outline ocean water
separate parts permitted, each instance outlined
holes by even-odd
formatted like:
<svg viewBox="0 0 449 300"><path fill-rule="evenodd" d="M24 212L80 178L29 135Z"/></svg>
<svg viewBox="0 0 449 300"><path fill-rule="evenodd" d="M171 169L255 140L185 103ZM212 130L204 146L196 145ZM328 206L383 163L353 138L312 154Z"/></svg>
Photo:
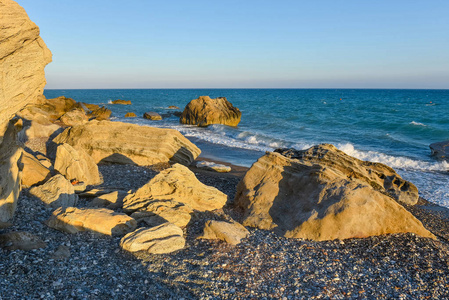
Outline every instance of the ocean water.
<svg viewBox="0 0 449 300"><path fill-rule="evenodd" d="M449 139L449 90L375 90L353 89L115 89L108 90L45 90L44 94L48 98L62 96L70 97L78 101L104 105L111 109L113 120L159 127L174 128L178 130L191 140L202 150L202 156L229 162L238 165L249 166L267 151L280 147L292 147L298 149L304 149L319 143L331 143L348 154L363 160L385 163L395 169L402 177L414 183L418 188L422 197L449 208L449 163L437 160L430 155L429 144ZM189 101L203 95L212 97L225 97L243 112L239 126L235 128L215 124L204 129L194 126L181 125L178 118L173 115L165 117L162 121L152 121L141 118L146 111L153 111L166 115L174 111L167 108L171 105L179 106L181 111ZM112 99L132 100L131 106L108 104ZM126 112L135 112L138 118L123 118Z"/></svg>

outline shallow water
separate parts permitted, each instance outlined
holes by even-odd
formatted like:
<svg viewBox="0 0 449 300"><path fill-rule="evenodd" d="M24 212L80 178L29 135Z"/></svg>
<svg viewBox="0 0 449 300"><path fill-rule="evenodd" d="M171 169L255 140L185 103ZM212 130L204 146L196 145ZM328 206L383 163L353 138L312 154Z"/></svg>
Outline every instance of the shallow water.
<svg viewBox="0 0 449 300"><path fill-rule="evenodd" d="M429 144L449 139L449 90L392 90L328 89L148 89L134 90L46 90L44 94L49 98L63 95L79 101L105 105L112 110L114 120L153 126L175 128L196 143L203 151L203 156L230 162L239 165L249 166L266 151L281 147L291 147L302 149L321 143L331 143L347 153L360 159L385 163L393 168L405 178L413 182L419 189L422 196L436 203L449 207L449 164L443 161L438 161L430 156ZM153 111L163 114L171 112L168 105L175 105L183 109L189 101L203 95L208 95L213 98L224 96L242 111L242 120L237 128L218 125L201 128L179 124L178 118L174 116L168 117L161 121L151 121L141 118L146 111ZM118 99L131 100L132 106L111 105L107 102ZM139 118L124 118L125 112L135 112Z"/></svg>

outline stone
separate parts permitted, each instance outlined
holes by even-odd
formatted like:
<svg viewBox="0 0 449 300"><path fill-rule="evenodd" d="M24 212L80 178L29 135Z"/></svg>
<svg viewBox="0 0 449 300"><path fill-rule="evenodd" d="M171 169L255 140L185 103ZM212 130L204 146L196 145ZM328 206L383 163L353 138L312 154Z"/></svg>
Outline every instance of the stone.
<svg viewBox="0 0 449 300"><path fill-rule="evenodd" d="M76 148L81 148L94 158L96 163L111 163L132 164L144 166L165 162L180 163L188 165L202 152L192 143L180 133L173 129L156 128L147 126L118 122L100 121L92 121L83 125L71 127L66 129L53 140L56 144L67 143Z"/></svg>
<svg viewBox="0 0 449 300"><path fill-rule="evenodd" d="M76 233L82 231L89 231L111 236L118 236L123 235L136 229L137 223L134 219L123 213L118 213L105 208L81 208L69 207L67 208L59 208L54 211L52 215L47 221L48 226L57 230L69 233Z"/></svg>
<svg viewBox="0 0 449 300"><path fill-rule="evenodd" d="M45 248L47 246L45 242L39 237L32 234L28 232L16 231L18 232L11 232L3 234L0 234L0 247L10 251L16 250L20 250L29 251L35 249Z"/></svg>
<svg viewBox="0 0 449 300"><path fill-rule="evenodd" d="M155 112L148 112L144 113L143 117L146 119L153 120L162 120L162 116Z"/></svg>
<svg viewBox="0 0 449 300"><path fill-rule="evenodd" d="M16 129L10 122L14 115L28 104L35 102L43 93L43 89L46 83L44 71L45 66L51 61L51 53L39 35L39 28L31 21L23 8L12 0L1 0L0 5L0 71L0 160L0 222L6 222L13 217L20 191L20 159L23 151L17 146Z"/></svg>
<svg viewBox="0 0 449 300"><path fill-rule="evenodd" d="M70 181L60 174L58 174L49 179L45 184L38 186L32 187L29 191L30 194L38 198L47 205L53 208L64 207L68 207L75 206L78 200L78 196L76 195L73 187Z"/></svg>
<svg viewBox="0 0 449 300"><path fill-rule="evenodd" d="M105 207L110 209L114 209L121 208L123 204L123 198L128 194L121 192L117 191L113 191L113 192L101 195L100 195L92 200L89 204L89 206L94 207Z"/></svg>
<svg viewBox="0 0 449 300"><path fill-rule="evenodd" d="M375 190L389 195L400 203L407 205L415 205L419 197L418 190L415 185L410 182L405 180L391 168L381 163L376 163L365 161L352 157L341 151L331 144L322 144L302 151L298 151L294 149L277 149L274 151L290 158L317 164L326 167L337 169L350 179L358 179L373 187Z"/></svg>
<svg viewBox="0 0 449 300"><path fill-rule="evenodd" d="M177 203L181 203L192 210L205 211L209 211L222 208L227 203L227 196L216 188L205 185L198 180L193 172L183 165L176 164L171 167L162 171L154 177L146 184L133 193L124 198L123 209L126 211L147 210L146 207L152 204L153 200L162 201L174 201Z"/></svg>
<svg viewBox="0 0 449 300"><path fill-rule="evenodd" d="M81 125L89 121L89 120L84 110L80 109L73 109L63 114L60 118L61 123L65 126L70 126Z"/></svg>
<svg viewBox="0 0 449 300"><path fill-rule="evenodd" d="M117 99L119 100L115 100L110 103L112 104L128 105L131 105L131 100L125 100Z"/></svg>
<svg viewBox="0 0 449 300"><path fill-rule="evenodd" d="M245 238L249 235L249 231L245 227L240 224L236 222L228 222L224 221L208 220L205 224L203 234L200 238L203 239L216 239L224 241L229 244L236 245L240 243L241 239Z"/></svg>
<svg viewBox="0 0 449 300"><path fill-rule="evenodd" d="M112 111L103 106L97 109L91 110L87 115L89 119L90 120L94 119L98 121L105 120L109 120L110 116L112 113Z"/></svg>
<svg viewBox="0 0 449 300"><path fill-rule="evenodd" d="M204 161L198 161L195 163L195 167L201 169L222 173L226 173L231 171L231 167L225 165L212 162Z"/></svg>
<svg viewBox="0 0 449 300"><path fill-rule="evenodd" d="M449 159L449 141L443 141L441 142L433 143L429 146L431 150L431 155L435 156L436 158L443 159Z"/></svg>
<svg viewBox="0 0 449 300"><path fill-rule="evenodd" d="M22 185L28 187L35 185L39 185L45 183L51 176L50 170L48 168L41 164L41 162L31 154L25 151L24 150L22 157L23 170L22 171Z"/></svg>
<svg viewBox="0 0 449 300"><path fill-rule="evenodd" d="M129 233L122 238L120 244L121 248L130 252L144 251L153 254L159 254L170 253L184 248L185 242L182 229L170 223L165 223L155 227L149 228L142 227L133 232Z"/></svg>
<svg viewBox="0 0 449 300"><path fill-rule="evenodd" d="M243 211L243 225L268 230L273 230L279 234L289 238L300 238L320 241L327 240L357 238L394 233L411 232L424 237L436 238L435 236L423 227L422 223L417 219L393 198L380 192L362 178L352 173L349 163L347 170L342 168L342 162L335 161L333 167L329 160L320 164L319 159L294 159L286 157L278 153L271 152L261 157L252 166L238 185L235 200L235 204ZM324 149L317 146L304 151L310 153L311 149L316 153L317 157L330 157L323 154Z"/></svg>
<svg viewBox="0 0 449 300"><path fill-rule="evenodd" d="M179 227L183 228L187 226L191 219L191 213L193 210L188 206L176 201L165 200L154 200L150 201L146 201L145 206L130 215L134 218L137 218L151 226L159 225L163 223L168 222L172 223ZM125 208L124 211L130 211Z"/></svg>
<svg viewBox="0 0 449 300"><path fill-rule="evenodd" d="M54 169L63 175L69 180L75 180L83 182L87 185L97 185L102 183L102 181L97 164L93 158L82 148L75 148L66 143L58 145L56 152L56 157L54 165Z"/></svg>
<svg viewBox="0 0 449 300"><path fill-rule="evenodd" d="M167 109L181 109L177 106L171 105L167 107L169 108Z"/></svg>
<svg viewBox="0 0 449 300"><path fill-rule="evenodd" d="M125 117L128 118L137 117L137 115L136 114L132 112L129 112L125 114Z"/></svg>
<svg viewBox="0 0 449 300"><path fill-rule="evenodd" d="M70 258L71 254L69 247L68 247L64 245L60 245L56 251L52 254L51 259L58 260L63 260L69 258Z"/></svg>
<svg viewBox="0 0 449 300"><path fill-rule="evenodd" d="M203 126L204 127L213 124L221 124L231 126L237 126L241 118L241 113L239 109L235 107L224 97L212 99L208 96L200 96L199 98L190 101L185 108L180 118L180 122L183 124Z"/></svg>

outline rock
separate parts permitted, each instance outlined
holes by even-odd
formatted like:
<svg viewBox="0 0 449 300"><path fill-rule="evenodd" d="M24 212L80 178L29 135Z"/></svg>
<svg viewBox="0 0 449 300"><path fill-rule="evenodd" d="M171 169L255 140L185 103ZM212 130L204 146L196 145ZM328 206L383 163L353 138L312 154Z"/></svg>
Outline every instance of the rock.
<svg viewBox="0 0 449 300"><path fill-rule="evenodd" d="M74 99L65 97L66 96L61 96L56 98L48 99L43 103L42 104L38 104L37 107L46 112L50 117L50 119L58 119L68 112L75 108L76 104L76 102Z"/></svg>
<svg viewBox="0 0 449 300"><path fill-rule="evenodd" d="M93 110L87 114L89 120L96 119L97 121L108 120L112 112L112 111L108 109L103 106L97 109Z"/></svg>
<svg viewBox="0 0 449 300"><path fill-rule="evenodd" d="M123 204L123 198L128 194L126 193L121 192L117 191L101 195L93 199L89 204L89 206L94 207L105 207L110 209L114 209L121 208Z"/></svg>
<svg viewBox="0 0 449 300"><path fill-rule="evenodd" d="M76 194L80 194L84 192L87 188L87 184L85 182L81 181L80 181L75 180L71 181L73 187Z"/></svg>
<svg viewBox="0 0 449 300"><path fill-rule="evenodd" d="M232 167L224 165L206 161L199 161L195 163L195 167L200 168L198 169L203 169L216 172L223 173L230 172Z"/></svg>
<svg viewBox="0 0 449 300"><path fill-rule="evenodd" d="M45 66L51 61L51 53L39 35L39 28L31 21L23 8L14 1L0 1L1 16L0 21L0 66L1 72L0 97L0 222L6 222L13 217L20 192L20 161L22 150L17 146L16 129L10 122L14 115L29 103L36 102L38 97L43 94L43 89L46 83L44 71Z"/></svg>
<svg viewBox="0 0 449 300"><path fill-rule="evenodd" d="M181 109L177 106L171 105L167 107L169 108L167 109Z"/></svg>
<svg viewBox="0 0 449 300"><path fill-rule="evenodd" d="M40 239L40 237L34 235L28 232L11 232L4 234L0 234L0 247L9 250L20 250L29 251L33 249L46 248L46 243Z"/></svg>
<svg viewBox="0 0 449 300"><path fill-rule="evenodd" d="M192 209L182 203L176 201L164 200L152 200L146 201L145 206L138 211L132 213L132 217L144 222L151 226L159 225L163 223L168 222L172 223L177 226L183 228L187 226L191 219L191 215Z"/></svg>
<svg viewBox="0 0 449 300"><path fill-rule="evenodd" d="M146 119L153 120L162 120L162 118L158 113L154 112L147 112L142 116Z"/></svg>
<svg viewBox="0 0 449 300"><path fill-rule="evenodd" d="M165 223L152 228L140 228L124 236L121 240L120 245L122 249L131 252L144 251L153 254L159 254L170 253L184 248L185 244L185 240L183 237L183 231L178 227L170 223Z"/></svg>
<svg viewBox="0 0 449 300"><path fill-rule="evenodd" d="M112 104L116 104L127 105L131 105L131 101L129 100L123 100L117 99L119 100L115 100L110 103Z"/></svg>
<svg viewBox="0 0 449 300"><path fill-rule="evenodd" d="M39 198L43 202L49 206L53 208L64 207L68 207L75 206L78 200L78 196L76 195L73 187L71 183L65 178L60 174L58 174L49 179L45 184L31 188L29 191L30 194Z"/></svg>
<svg viewBox="0 0 449 300"><path fill-rule="evenodd" d="M98 167L94 160L86 151L81 148L75 148L64 142L57 147L54 169L63 175L69 180L75 180L83 182L87 185L97 185L102 183Z"/></svg>
<svg viewBox="0 0 449 300"><path fill-rule="evenodd" d="M83 109L73 109L63 114L60 118L61 123L66 126L70 126L81 125L89 121L89 120Z"/></svg>
<svg viewBox="0 0 449 300"><path fill-rule="evenodd" d="M129 112L125 114L125 116L126 118L137 117L136 114L132 112Z"/></svg>
<svg viewBox="0 0 449 300"><path fill-rule="evenodd" d="M199 237L202 239L216 239L224 241L229 244L236 245L240 243L241 239L245 238L249 235L249 231L245 227L240 224L236 222L228 223L230 222L210 220L206 222L203 233L203 236Z"/></svg>
<svg viewBox="0 0 449 300"><path fill-rule="evenodd" d="M237 126L241 118L241 113L239 109L235 107L223 97L212 99L208 96L202 96L197 99L190 101L185 108L180 118L180 122L184 124L203 126L207 126L213 124L222 124L230 126Z"/></svg>
<svg viewBox="0 0 449 300"><path fill-rule="evenodd" d="M307 153L315 152L317 156L323 159L322 163L309 157L305 159L292 159L277 153L268 153L255 162L238 185L235 200L235 204L243 210L243 225L255 227L262 229L274 229L277 233L286 237L309 239L320 241L338 239L359 238L392 233L411 232L421 236L435 238L414 216L392 198L376 190L373 186L366 183L365 179L352 172L353 168L348 164L346 169L342 168L343 162L334 161L334 166L329 161L324 162L327 156L325 150L331 150L326 146L319 146L303 151Z"/></svg>
<svg viewBox="0 0 449 300"><path fill-rule="evenodd" d="M111 193L118 190L108 188L93 188L79 194L80 197L89 198L94 198L98 197L102 195ZM120 191L120 193L125 193L122 191Z"/></svg>
<svg viewBox="0 0 449 300"><path fill-rule="evenodd" d="M348 179L358 179L371 186L376 190L389 195L402 204L411 205L415 205L419 197L418 190L414 184L403 179L391 168L381 163L377 163L362 161L348 155L329 144L324 144L315 146L303 151L299 151L292 149L276 149L275 151L287 157L321 165L321 166L336 169L343 173Z"/></svg>
<svg viewBox="0 0 449 300"><path fill-rule="evenodd" d="M145 165L153 165L162 162L176 162L188 165L202 152L192 143L176 130L149 127L126 123L102 121L100 122L92 121L87 124L68 128L53 140L56 144L67 143L75 147L84 149L87 153L93 157L96 163L115 163Z"/></svg>
<svg viewBox="0 0 449 300"><path fill-rule="evenodd" d="M22 160L23 167L22 174L22 185L28 187L35 185L43 184L44 182L48 180L51 176L50 170L41 164L41 162L28 152L24 151L23 153Z"/></svg>
<svg viewBox="0 0 449 300"><path fill-rule="evenodd" d="M52 259L57 260L63 260L69 258L70 258L71 254L69 247L68 247L64 245L60 245L56 251L55 251L51 257Z"/></svg>
<svg viewBox="0 0 449 300"><path fill-rule="evenodd" d="M449 159L449 141L443 141L441 142L433 143L429 146L431 150L431 155L432 155L440 159Z"/></svg>
<svg viewBox="0 0 449 300"><path fill-rule="evenodd" d="M132 231L137 227L136 221L132 218L122 213L117 213L112 210L101 208L81 208L69 207L67 208L59 208L53 212L52 216L47 221L47 225L52 228L69 233L76 233L82 231L90 231L102 234L116 236L122 235Z"/></svg>
<svg viewBox="0 0 449 300"><path fill-rule="evenodd" d="M177 203L181 203L192 210L205 211L215 210L221 208L226 204L227 196L216 188L204 185L195 176L186 166L176 164L171 167L162 171L134 193L125 197L123 207L125 211L147 210L146 206L151 205L154 200L161 201L174 201Z"/></svg>

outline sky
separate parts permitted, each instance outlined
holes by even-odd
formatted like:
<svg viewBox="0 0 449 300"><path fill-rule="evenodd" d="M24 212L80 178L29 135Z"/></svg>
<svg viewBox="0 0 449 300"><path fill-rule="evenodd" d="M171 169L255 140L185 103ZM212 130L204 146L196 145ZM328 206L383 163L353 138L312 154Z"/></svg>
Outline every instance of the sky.
<svg viewBox="0 0 449 300"><path fill-rule="evenodd" d="M42 37L53 54L53 61L46 68L47 89L94 88L426 88L449 89L449 0L379 0L375 1L353 0L277 0L223 0L219 1L181 0L160 1L144 0L76 0L16 0L40 28Z"/></svg>

